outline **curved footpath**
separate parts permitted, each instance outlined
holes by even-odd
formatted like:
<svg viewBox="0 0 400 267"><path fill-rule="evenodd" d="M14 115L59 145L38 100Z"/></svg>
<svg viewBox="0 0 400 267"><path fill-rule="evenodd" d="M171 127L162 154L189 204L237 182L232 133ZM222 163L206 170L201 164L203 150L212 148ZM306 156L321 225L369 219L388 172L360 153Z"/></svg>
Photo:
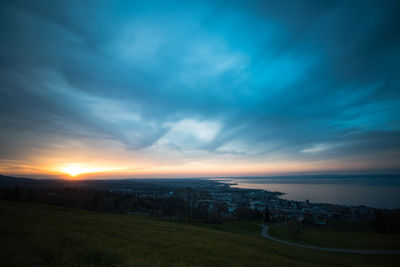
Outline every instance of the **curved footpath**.
<svg viewBox="0 0 400 267"><path fill-rule="evenodd" d="M292 242L284 241L273 237L268 234L268 226L266 225L261 224L262 228L261 232L261 236L268 239L287 245L299 247L311 249L323 251L334 252L352 253L363 254L377 254L396 255L400 255L400 250L363 250L349 249L327 248L314 246L306 245L301 244Z"/></svg>

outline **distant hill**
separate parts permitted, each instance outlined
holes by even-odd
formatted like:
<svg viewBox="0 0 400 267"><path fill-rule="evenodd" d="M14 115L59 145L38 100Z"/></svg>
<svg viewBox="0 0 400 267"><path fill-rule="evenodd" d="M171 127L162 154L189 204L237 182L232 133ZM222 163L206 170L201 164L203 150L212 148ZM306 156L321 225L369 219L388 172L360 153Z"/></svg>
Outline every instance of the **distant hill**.
<svg viewBox="0 0 400 267"><path fill-rule="evenodd" d="M219 183L216 181L214 181L203 178L137 178L115 179L75 179L71 180L65 179L40 179L6 176L0 174L0 186L17 186L15 185L24 186L75 186L98 187L107 188L111 186L136 186L143 184L149 185L151 184L155 184L158 186L168 186L172 185L180 187L191 186L196 185L197 181L198 185L203 185L206 179L209 183Z"/></svg>
<svg viewBox="0 0 400 267"><path fill-rule="evenodd" d="M69 180L55 179L37 179L20 177L16 177L0 175L0 186L4 186L8 187L13 186L54 186L66 185L69 184Z"/></svg>
<svg viewBox="0 0 400 267"><path fill-rule="evenodd" d="M398 256L371 256L318 252L306 249L285 246L260 237L260 226L255 223L233 222L219 225L193 224L174 222L154 217L134 215L116 215L50 206L0 201L0 266L78 266L82 265L105 266L125 265L138 266L260 266L300 266L323 265L360 266L397 266L400 259Z"/></svg>
<svg viewBox="0 0 400 267"><path fill-rule="evenodd" d="M22 184L35 184L39 181L31 178L20 178L9 176L5 176L0 174L0 186L6 186Z"/></svg>

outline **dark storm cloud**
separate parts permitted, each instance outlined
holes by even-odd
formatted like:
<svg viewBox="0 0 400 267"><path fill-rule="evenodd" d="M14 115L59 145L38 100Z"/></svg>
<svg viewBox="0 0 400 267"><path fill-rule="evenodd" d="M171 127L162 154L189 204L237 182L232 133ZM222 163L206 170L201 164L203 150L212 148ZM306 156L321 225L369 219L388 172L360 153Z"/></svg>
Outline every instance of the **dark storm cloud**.
<svg viewBox="0 0 400 267"><path fill-rule="evenodd" d="M157 149L202 150L217 154L231 154L258 157L277 155L283 159L315 160L354 157L373 159L375 151L380 159L400 154L399 118L400 22L400 4L396 1L245 1L153 2L95 1L82 3L78 1L11 1L2 3L1 14L0 61L0 85L1 158L15 158L27 151L51 150L52 144L69 140L115 140L132 150L153 148Z"/></svg>

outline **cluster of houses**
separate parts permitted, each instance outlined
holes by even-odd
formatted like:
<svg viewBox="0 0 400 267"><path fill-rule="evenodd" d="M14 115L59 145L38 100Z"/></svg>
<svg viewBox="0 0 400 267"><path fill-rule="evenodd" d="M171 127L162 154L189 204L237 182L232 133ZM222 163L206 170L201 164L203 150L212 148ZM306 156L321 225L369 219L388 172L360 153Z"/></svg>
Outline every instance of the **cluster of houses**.
<svg viewBox="0 0 400 267"><path fill-rule="evenodd" d="M213 184L203 188L194 188L191 192L190 199L194 206L207 204L210 212L215 207L215 203L222 203L226 208L222 215L226 217L234 215L239 207L245 207L249 209L257 211L262 214L264 220L279 223L284 222L294 218L312 224L322 226L329 222L336 221L348 222L351 221L356 222L373 220L375 212L374 208L363 206L350 206L321 203L311 203L307 200L303 201L297 201L281 199L282 193L278 192L272 192L256 189L247 189L233 188L223 184ZM176 188L163 196L166 197L182 197L188 200L188 195L186 191L181 188Z"/></svg>

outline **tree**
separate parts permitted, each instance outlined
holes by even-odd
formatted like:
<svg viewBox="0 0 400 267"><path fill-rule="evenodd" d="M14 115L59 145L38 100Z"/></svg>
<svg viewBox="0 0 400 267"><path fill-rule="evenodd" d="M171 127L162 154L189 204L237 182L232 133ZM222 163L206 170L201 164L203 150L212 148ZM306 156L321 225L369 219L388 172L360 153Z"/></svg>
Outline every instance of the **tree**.
<svg viewBox="0 0 400 267"><path fill-rule="evenodd" d="M302 217L293 217L289 219L286 225L289 232L292 234L295 239L299 239L298 238L301 233L301 227Z"/></svg>
<svg viewBox="0 0 400 267"><path fill-rule="evenodd" d="M28 203L32 203L34 199L34 193L33 189L29 189L26 200Z"/></svg>
<svg viewBox="0 0 400 267"><path fill-rule="evenodd" d="M91 209L93 210L97 210L98 204L98 197L96 193L92 198L91 203Z"/></svg>
<svg viewBox="0 0 400 267"><path fill-rule="evenodd" d="M15 202L16 201L20 201L20 189L18 185L14 188L14 195L13 193L14 197Z"/></svg>
<svg viewBox="0 0 400 267"><path fill-rule="evenodd" d="M263 222L266 223L270 222L270 212L268 207L266 208L265 208L263 216Z"/></svg>

